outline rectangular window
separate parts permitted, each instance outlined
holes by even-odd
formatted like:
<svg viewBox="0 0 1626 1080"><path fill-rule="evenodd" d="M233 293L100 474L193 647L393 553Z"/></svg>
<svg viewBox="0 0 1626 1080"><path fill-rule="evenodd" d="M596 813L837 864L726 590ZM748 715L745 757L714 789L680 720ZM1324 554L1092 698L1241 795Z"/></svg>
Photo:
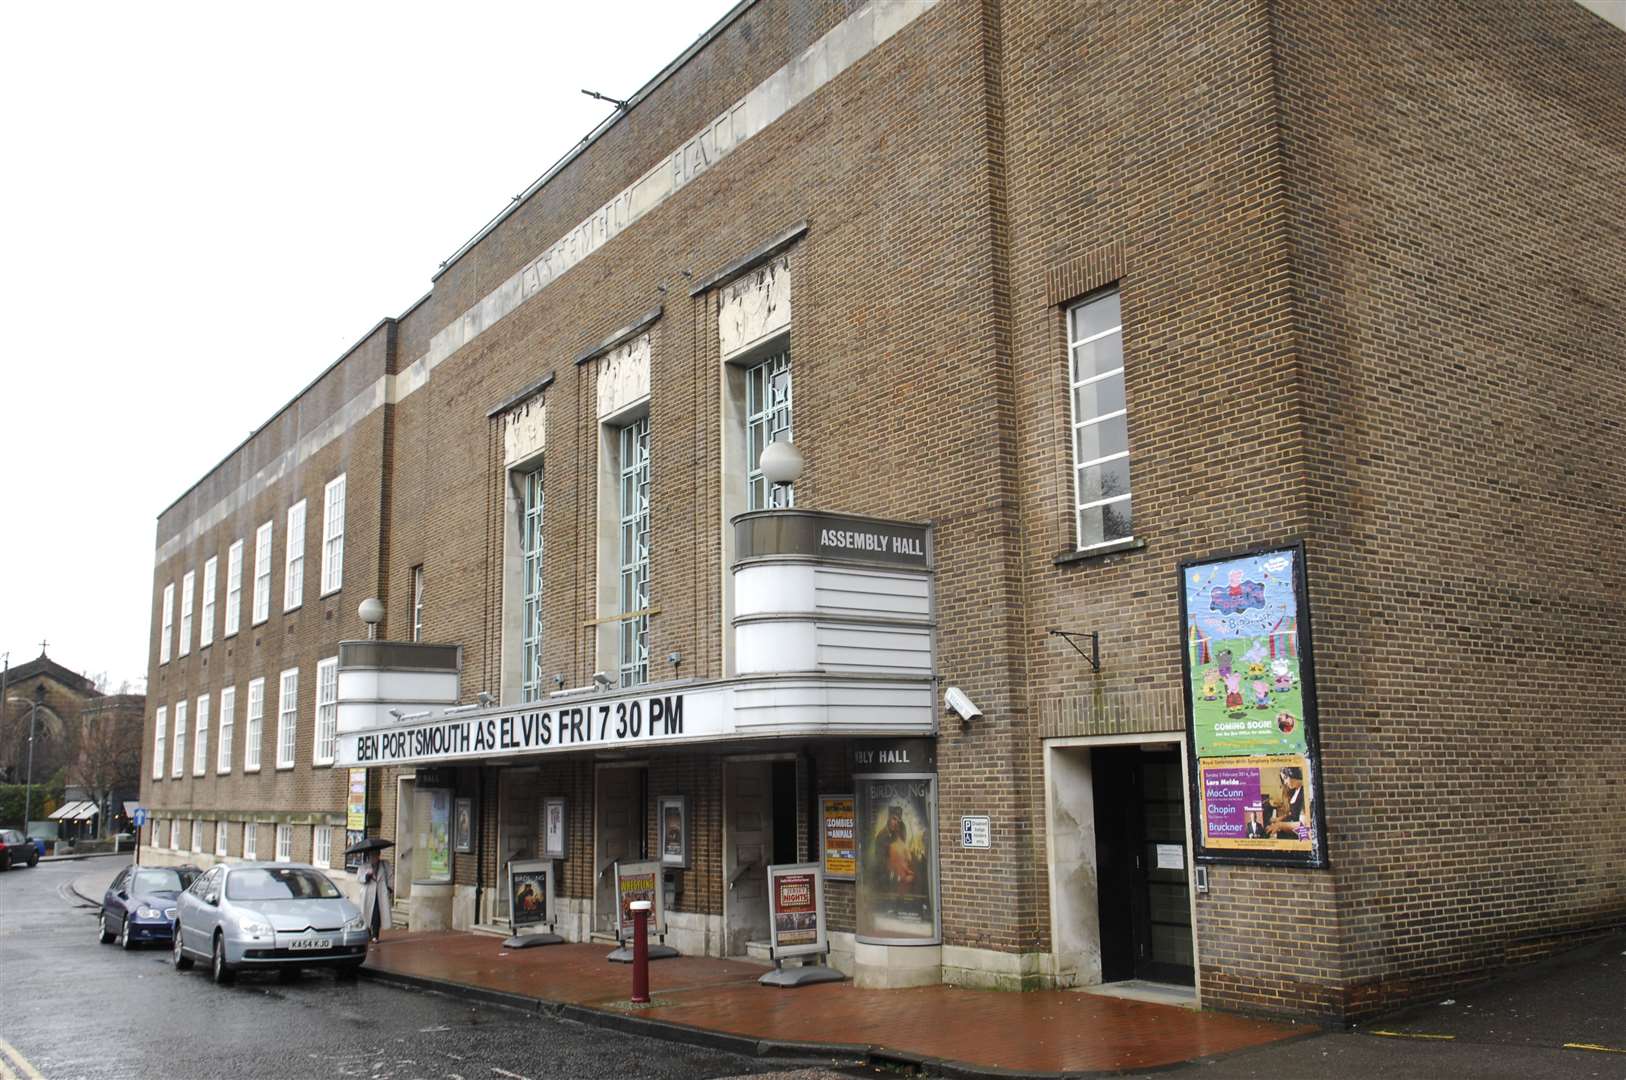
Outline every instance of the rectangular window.
<svg viewBox="0 0 1626 1080"><path fill-rule="evenodd" d="M153 848L162 848L163 844L163 831L161 819L153 818L151 824L150 844Z"/></svg>
<svg viewBox="0 0 1626 1080"><path fill-rule="evenodd" d="M542 696L542 618L544 487L544 472L539 468L523 474L519 479L521 490L522 631L521 636L522 678L521 701L539 701Z"/></svg>
<svg viewBox="0 0 1626 1080"><path fill-rule="evenodd" d="M346 476L342 474L326 485L324 496L323 539L323 558L321 580L321 594L326 595L342 588L343 546L345 519L345 498Z"/></svg>
<svg viewBox="0 0 1626 1080"><path fill-rule="evenodd" d="M188 702L181 701L175 704L175 717L171 765L171 777L181 777L184 771L186 743Z"/></svg>
<svg viewBox="0 0 1626 1080"><path fill-rule="evenodd" d="M324 824L313 826L312 835L312 865L324 869L329 869L331 861L331 847L332 833L330 827Z"/></svg>
<svg viewBox="0 0 1626 1080"><path fill-rule="evenodd" d="M424 567L420 564L412 569L412 631L411 640L415 642L422 641L424 602Z"/></svg>
<svg viewBox="0 0 1626 1080"><path fill-rule="evenodd" d="M244 754L244 772L258 772L261 766L261 747L263 736L263 724L265 679L263 677L249 681L246 714Z"/></svg>
<svg viewBox="0 0 1626 1080"><path fill-rule="evenodd" d="M638 685L648 680L649 526L649 495L650 473L649 450L650 421L646 416L619 429L619 467L620 523L619 548L620 572L619 673L621 686Z"/></svg>
<svg viewBox="0 0 1626 1080"><path fill-rule="evenodd" d="M301 606L303 590L303 557L306 501L300 500L288 509L286 523L285 554L285 586L284 611L290 611Z"/></svg>
<svg viewBox="0 0 1626 1080"><path fill-rule="evenodd" d="M1132 539L1130 473L1120 299L1117 290L1076 304L1068 313L1068 332L1077 545L1082 550Z"/></svg>
<svg viewBox="0 0 1626 1080"><path fill-rule="evenodd" d="M168 707L160 706L156 709L155 718L155 736L152 775L152 780L161 780L163 776L166 748Z"/></svg>
<svg viewBox="0 0 1626 1080"><path fill-rule="evenodd" d="M746 374L747 401L746 406L746 429L748 510L756 510L795 505L791 485L774 485L767 480L761 471L760 462L762 451L776 439L792 440L792 393L789 354L788 350L750 368Z"/></svg>
<svg viewBox="0 0 1626 1080"><path fill-rule="evenodd" d="M333 763L336 750L337 724L337 656L320 661L317 666L317 695L314 752L314 765L329 765Z"/></svg>
<svg viewBox="0 0 1626 1080"><path fill-rule="evenodd" d="M246 860L252 861L257 860L257 823L249 822L243 825L243 840L242 857Z"/></svg>
<svg viewBox="0 0 1626 1080"><path fill-rule="evenodd" d="M188 571L183 576L182 584L178 655L185 656L190 653L193 621L193 608L195 596L195 571Z"/></svg>
<svg viewBox="0 0 1626 1080"><path fill-rule="evenodd" d="M191 851L195 853L203 853L204 822L199 819L194 819L192 822L191 837Z"/></svg>
<svg viewBox="0 0 1626 1080"><path fill-rule="evenodd" d="M217 736L217 772L222 774L231 772L231 760L235 723L235 687L226 687L221 691L219 721Z"/></svg>
<svg viewBox="0 0 1626 1080"><path fill-rule="evenodd" d="M277 824L275 835L275 862L290 862L292 858L292 826L284 824Z"/></svg>
<svg viewBox="0 0 1626 1080"><path fill-rule="evenodd" d="M237 539L228 550L228 558L223 636L229 637L238 633L240 621L243 560L243 540Z"/></svg>
<svg viewBox="0 0 1626 1080"><path fill-rule="evenodd" d="M196 703L193 760L193 776L201 776L206 774L208 759L208 735L210 712L210 694L199 695Z"/></svg>
<svg viewBox="0 0 1626 1080"><path fill-rule="evenodd" d="M181 845L182 840L181 835L181 823L179 819L172 819L170 823L169 836L169 849L178 851L182 850Z"/></svg>
<svg viewBox="0 0 1626 1080"><path fill-rule="evenodd" d="M252 624L257 625L267 620L269 615L273 522L267 521L260 526L256 532Z"/></svg>
<svg viewBox="0 0 1626 1080"><path fill-rule="evenodd" d="M226 857L228 853L228 823L224 820L217 820L216 825L215 848L214 854L218 857Z"/></svg>
<svg viewBox="0 0 1626 1080"><path fill-rule="evenodd" d="M281 769L293 768L294 763L295 745L297 726L298 668L282 671L280 679L277 724L277 747L276 768Z"/></svg>
<svg viewBox="0 0 1626 1080"><path fill-rule="evenodd" d="M160 663L168 663L171 657L174 605L174 583L165 584L162 600L161 615Z"/></svg>
<svg viewBox="0 0 1626 1080"><path fill-rule="evenodd" d="M201 647L209 646L214 639L215 601L217 588L218 558L212 556L205 562L200 609L199 643Z"/></svg>

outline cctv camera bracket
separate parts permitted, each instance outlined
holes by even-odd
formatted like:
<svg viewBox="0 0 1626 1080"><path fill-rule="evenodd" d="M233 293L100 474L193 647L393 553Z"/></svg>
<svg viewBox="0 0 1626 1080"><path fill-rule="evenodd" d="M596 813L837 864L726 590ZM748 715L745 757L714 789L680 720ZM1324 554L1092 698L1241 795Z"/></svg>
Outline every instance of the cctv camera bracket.
<svg viewBox="0 0 1626 1080"><path fill-rule="evenodd" d="M1071 631L1053 627L1048 629L1048 634L1052 636L1060 636L1091 665L1094 672L1100 674L1099 632L1091 632ZM1090 651L1086 652L1074 638L1088 638L1090 642Z"/></svg>

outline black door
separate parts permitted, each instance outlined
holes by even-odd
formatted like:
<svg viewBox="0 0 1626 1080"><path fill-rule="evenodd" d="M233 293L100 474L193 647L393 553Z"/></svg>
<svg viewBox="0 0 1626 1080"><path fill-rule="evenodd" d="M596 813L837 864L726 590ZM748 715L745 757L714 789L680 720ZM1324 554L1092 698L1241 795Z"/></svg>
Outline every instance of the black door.
<svg viewBox="0 0 1626 1080"><path fill-rule="evenodd" d="M1104 982L1134 978L1189 985L1194 983L1193 952L1185 847L1185 826L1180 757L1176 749L1109 748L1092 750L1091 767L1095 807L1100 926Z"/></svg>

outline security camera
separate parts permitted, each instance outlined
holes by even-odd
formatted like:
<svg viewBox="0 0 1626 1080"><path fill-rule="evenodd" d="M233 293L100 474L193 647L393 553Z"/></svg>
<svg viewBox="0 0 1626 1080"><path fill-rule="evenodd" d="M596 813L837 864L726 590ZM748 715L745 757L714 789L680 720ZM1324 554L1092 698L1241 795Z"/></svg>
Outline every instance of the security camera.
<svg viewBox="0 0 1626 1080"><path fill-rule="evenodd" d="M951 686L945 689L944 700L945 706L955 712L965 721L972 721L982 717L983 713L958 686Z"/></svg>
<svg viewBox="0 0 1626 1080"><path fill-rule="evenodd" d="M613 681L609 675L601 670L593 674L592 678L594 683L601 689L607 689L613 685Z"/></svg>
<svg viewBox="0 0 1626 1080"><path fill-rule="evenodd" d="M485 691L478 692L478 701L480 706L485 707L489 707L497 703L497 699L495 695Z"/></svg>

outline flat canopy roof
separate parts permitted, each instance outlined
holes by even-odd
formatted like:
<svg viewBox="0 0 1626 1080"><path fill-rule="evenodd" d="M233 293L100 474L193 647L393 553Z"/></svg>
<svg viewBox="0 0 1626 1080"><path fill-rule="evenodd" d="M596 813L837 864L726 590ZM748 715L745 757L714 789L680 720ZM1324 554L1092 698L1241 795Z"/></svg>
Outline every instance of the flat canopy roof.
<svg viewBox="0 0 1626 1080"><path fill-rule="evenodd" d="M50 819L73 821L86 820L98 816L99 809L94 802L86 800L69 802L49 815Z"/></svg>

